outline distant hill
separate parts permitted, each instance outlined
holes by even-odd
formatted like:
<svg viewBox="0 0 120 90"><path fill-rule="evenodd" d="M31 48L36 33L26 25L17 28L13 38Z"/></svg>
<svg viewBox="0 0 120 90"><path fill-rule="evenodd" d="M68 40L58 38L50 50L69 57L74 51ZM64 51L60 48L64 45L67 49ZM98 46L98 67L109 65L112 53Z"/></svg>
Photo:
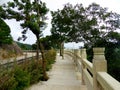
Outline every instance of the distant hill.
<svg viewBox="0 0 120 90"><path fill-rule="evenodd" d="M17 45L23 50L32 50L32 48L33 50L32 45L28 44L24 44L16 41Z"/></svg>

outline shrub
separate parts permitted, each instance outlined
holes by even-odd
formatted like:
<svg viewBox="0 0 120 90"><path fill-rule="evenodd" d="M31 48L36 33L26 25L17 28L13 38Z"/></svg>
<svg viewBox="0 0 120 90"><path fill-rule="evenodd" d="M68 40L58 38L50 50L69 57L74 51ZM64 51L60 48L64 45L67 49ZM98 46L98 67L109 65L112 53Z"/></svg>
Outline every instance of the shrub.
<svg viewBox="0 0 120 90"><path fill-rule="evenodd" d="M41 62L41 60L37 61L33 60L31 60L24 62L23 65L17 65L15 61L14 68L12 69L0 69L2 70L0 74L0 81L3 80L4 80L3 84L0 84L0 90L22 90L27 87L31 84L37 83L38 81L43 80L43 72ZM52 49L52 50L47 51L45 54L45 58L47 62L46 67L47 65L46 69L49 70L52 66L52 65L55 61L56 57L56 53L55 50Z"/></svg>
<svg viewBox="0 0 120 90"><path fill-rule="evenodd" d="M2 90L18 90L16 88L18 84L18 83L13 76L11 77L5 82L4 83L2 87Z"/></svg>
<svg viewBox="0 0 120 90"><path fill-rule="evenodd" d="M22 90L26 87L29 86L30 82L30 74L26 71L25 71L21 68L20 67L16 67L15 71L14 72L14 77L17 82L18 82L18 86L17 84L16 90Z"/></svg>
<svg viewBox="0 0 120 90"><path fill-rule="evenodd" d="M45 53L45 58L47 62L46 68L47 72L50 68L51 70L52 65L55 61L56 57L56 51L53 49L49 50Z"/></svg>
<svg viewBox="0 0 120 90"><path fill-rule="evenodd" d="M18 84L14 77L13 72L5 69L3 67L3 71L1 71L0 76L0 84L1 82L0 86L0 90L16 90L17 84Z"/></svg>
<svg viewBox="0 0 120 90"><path fill-rule="evenodd" d="M120 81L120 44L114 44L110 43L106 46L105 51L105 55L108 65L108 73L112 76L119 81Z"/></svg>
<svg viewBox="0 0 120 90"><path fill-rule="evenodd" d="M28 71L30 75L30 84L37 83L40 79L41 81L42 73L42 68L40 63L39 62L35 62L33 61L29 64L28 69Z"/></svg>

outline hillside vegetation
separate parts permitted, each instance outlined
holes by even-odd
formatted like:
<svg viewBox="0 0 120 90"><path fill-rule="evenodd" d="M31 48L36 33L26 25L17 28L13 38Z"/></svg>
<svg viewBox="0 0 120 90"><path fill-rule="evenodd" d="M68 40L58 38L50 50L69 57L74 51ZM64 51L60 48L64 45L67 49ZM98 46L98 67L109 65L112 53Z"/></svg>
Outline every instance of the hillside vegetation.
<svg viewBox="0 0 120 90"><path fill-rule="evenodd" d="M18 56L22 55L22 51L20 47L18 47L18 45L14 42L11 44L4 44L0 46L0 60L1 60L9 58Z"/></svg>
<svg viewBox="0 0 120 90"><path fill-rule="evenodd" d="M32 48L33 50L32 45L28 44L24 44L19 42L16 42L19 47L23 50L32 50Z"/></svg>
<svg viewBox="0 0 120 90"><path fill-rule="evenodd" d="M0 18L0 60L1 60L13 57L20 55L22 55L22 51L20 47L18 47L18 45L14 42L13 41L12 36L10 34L10 29L8 25L4 22L5 21Z"/></svg>

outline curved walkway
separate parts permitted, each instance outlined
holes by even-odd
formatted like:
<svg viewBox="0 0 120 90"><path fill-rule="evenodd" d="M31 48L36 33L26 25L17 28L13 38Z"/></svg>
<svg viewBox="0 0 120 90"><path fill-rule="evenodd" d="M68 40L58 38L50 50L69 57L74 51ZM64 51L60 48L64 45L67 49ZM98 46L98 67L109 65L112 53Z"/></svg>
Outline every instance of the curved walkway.
<svg viewBox="0 0 120 90"><path fill-rule="evenodd" d="M33 85L28 89L26 90L87 90L85 86L83 85L81 85L80 74L81 73L76 72L76 71L75 67L74 62L70 56L66 55L65 56L63 60L62 57L58 56L57 55L56 62L53 66L51 71L48 73L50 78L48 81L44 82L40 82L37 84Z"/></svg>

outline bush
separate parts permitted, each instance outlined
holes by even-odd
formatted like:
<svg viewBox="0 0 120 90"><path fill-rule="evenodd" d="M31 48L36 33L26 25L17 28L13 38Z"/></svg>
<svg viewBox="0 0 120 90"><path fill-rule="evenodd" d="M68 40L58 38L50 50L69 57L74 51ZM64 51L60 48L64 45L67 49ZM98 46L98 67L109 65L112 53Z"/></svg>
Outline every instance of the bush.
<svg viewBox="0 0 120 90"><path fill-rule="evenodd" d="M22 90L26 87L29 86L30 82L30 74L26 71L25 71L21 68L20 67L16 67L15 71L14 72L14 77L17 82L18 82L18 86L17 84L16 90Z"/></svg>
<svg viewBox="0 0 120 90"><path fill-rule="evenodd" d="M56 51L52 49L50 50L48 50L45 54L45 58L47 62L46 68L47 72L50 68L51 70L52 65L55 61L56 57Z"/></svg>
<svg viewBox="0 0 120 90"><path fill-rule="evenodd" d="M41 62L41 60L37 61L33 60L28 60L30 61L26 61L23 65L17 65L16 62L13 69L5 70L7 69L2 69L1 73L0 74L0 81L3 80L4 80L3 84L0 84L0 90L22 90L27 87L31 84L37 83L38 81L43 80L43 72ZM45 58L47 62L46 67L47 71L48 70L52 67L52 65L55 61L56 57L56 53L53 49L48 51L45 54Z"/></svg>
<svg viewBox="0 0 120 90"><path fill-rule="evenodd" d="M18 84L14 77L12 76L5 76L0 78L5 80L2 80L2 83L0 85L0 90L16 90L16 88Z"/></svg>
<svg viewBox="0 0 120 90"><path fill-rule="evenodd" d="M105 55L108 65L108 73L113 76L113 77L119 81L120 81L120 45L118 44L114 44L110 43L106 46L105 51Z"/></svg>
<svg viewBox="0 0 120 90"><path fill-rule="evenodd" d="M18 84L18 83L13 76L11 77L5 82L4 83L2 87L2 90L18 90L16 88Z"/></svg>
<svg viewBox="0 0 120 90"><path fill-rule="evenodd" d="M30 75L30 84L36 83L41 80L42 74L42 68L40 63L38 62L40 61L36 62L32 61L29 65L28 67L28 71Z"/></svg>

